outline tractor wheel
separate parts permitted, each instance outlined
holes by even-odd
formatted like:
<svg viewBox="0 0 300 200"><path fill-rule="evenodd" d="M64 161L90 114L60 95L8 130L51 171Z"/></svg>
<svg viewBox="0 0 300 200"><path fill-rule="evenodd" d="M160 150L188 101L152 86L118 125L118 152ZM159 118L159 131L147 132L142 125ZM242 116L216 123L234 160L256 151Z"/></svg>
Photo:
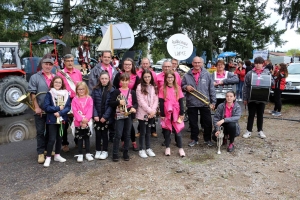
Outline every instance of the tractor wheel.
<svg viewBox="0 0 300 200"><path fill-rule="evenodd" d="M27 108L27 105L22 103L17 102L18 99L21 95L26 94L26 89L27 91L28 84L25 79L19 76L9 76L0 80L0 111L4 112L7 115L17 115L24 112Z"/></svg>

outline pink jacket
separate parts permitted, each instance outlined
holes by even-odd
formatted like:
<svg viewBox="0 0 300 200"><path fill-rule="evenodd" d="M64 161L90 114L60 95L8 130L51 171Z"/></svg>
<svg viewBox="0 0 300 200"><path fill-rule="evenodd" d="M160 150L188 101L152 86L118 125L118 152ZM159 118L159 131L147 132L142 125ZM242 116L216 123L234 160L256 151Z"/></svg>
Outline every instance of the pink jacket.
<svg viewBox="0 0 300 200"><path fill-rule="evenodd" d="M90 96L86 97L87 99L84 107L83 109L78 99L78 96L75 96L73 99L71 104L72 110L74 117L74 123L75 127L80 127L80 123L85 117L88 121L92 118L93 112L93 100Z"/></svg>
<svg viewBox="0 0 300 200"><path fill-rule="evenodd" d="M137 111L136 116L137 119L142 120L144 119L144 115L147 115L151 113L152 112L156 112L158 105L158 96L159 95L155 94L155 90L153 86L152 85L147 88L149 88L148 93L148 95L146 95L142 94L141 89L141 85L140 83L137 87L136 92L138 103L138 107ZM150 97L149 99L147 98Z"/></svg>

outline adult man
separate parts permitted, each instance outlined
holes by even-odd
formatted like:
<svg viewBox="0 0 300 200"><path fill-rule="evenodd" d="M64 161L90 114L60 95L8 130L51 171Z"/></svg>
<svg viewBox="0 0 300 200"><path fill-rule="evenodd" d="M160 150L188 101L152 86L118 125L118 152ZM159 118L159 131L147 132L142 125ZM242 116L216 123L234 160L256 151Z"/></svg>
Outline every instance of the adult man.
<svg viewBox="0 0 300 200"><path fill-rule="evenodd" d="M49 53L45 54L41 60L37 68L39 70L41 69L42 65L42 61L47 58L51 59L52 61L53 59L54 66L60 66L58 67L63 68L61 61L58 56L58 53L56 49L54 49Z"/></svg>
<svg viewBox="0 0 300 200"><path fill-rule="evenodd" d="M227 90L231 90L236 91L236 86L235 84L239 83L239 79L237 75L232 72L227 71L223 70L225 69L225 62L222 60L218 60L216 64L217 70L212 73L211 76L215 86L217 102L215 106L216 107L225 100L225 92L226 94Z"/></svg>
<svg viewBox="0 0 300 200"><path fill-rule="evenodd" d="M153 78L155 83L157 83L157 79L156 74L155 72L150 70L150 65L150 60L147 58L143 58L141 62L142 70L141 68L138 72L137 70L137 76L138 74L139 78L143 78L140 76L142 76L142 72L146 69L147 69L151 71Z"/></svg>
<svg viewBox="0 0 300 200"><path fill-rule="evenodd" d="M211 138L212 128L211 109L214 109L216 101L215 92L213 81L210 74L204 67L204 60L200 57L195 57L192 62L193 68L187 72L184 76L182 80L182 88L187 91L186 96L186 104L188 108L188 116L190 121L191 131L191 141L189 144L191 147L198 144L198 136L199 132L198 121L198 111L200 111L202 125L204 129L204 133L203 135L204 141L208 146L212 146ZM210 107L203 102L191 94L189 93L196 90L206 96L210 104Z"/></svg>
<svg viewBox="0 0 300 200"><path fill-rule="evenodd" d="M170 61L167 60L163 62L162 67L162 71L161 73L157 75L157 84L159 90L163 85L164 83L164 78L165 74L167 71L172 69L172 65ZM179 86L181 85L181 79L180 75L176 72L173 73L175 73L176 81Z"/></svg>
<svg viewBox="0 0 300 200"><path fill-rule="evenodd" d="M174 58L173 57L171 61L172 65L172 69L176 72L177 72L179 64L178 66L178 60Z"/></svg>
<svg viewBox="0 0 300 200"><path fill-rule="evenodd" d="M80 71L78 69L74 68L74 56L71 54L66 54L63 59L63 60L65 67L64 69L60 71L60 69L57 73L58 76L62 77L63 80L66 86L66 89L70 92L70 96L71 100L76 96L76 92L75 89L78 82L82 81L82 75ZM69 146L69 144L67 136L68 133L67 132L69 126L68 122L64 128L62 142L62 149L64 152L68 152L69 150L68 144ZM77 140L74 140L76 144L77 144Z"/></svg>
<svg viewBox="0 0 300 200"><path fill-rule="evenodd" d="M37 144L38 162L39 164L43 164L45 160L44 156L44 152L46 148L47 147L45 138L46 122L46 114L43 114L43 105L45 96L49 89L51 81L55 75L51 73L51 71L53 67L53 60L47 58L42 61L42 70L31 76L30 81L29 79L28 92L29 92L35 108L34 113L35 111L34 119L35 117L35 123L37 134L36 139L37 137Z"/></svg>
<svg viewBox="0 0 300 200"><path fill-rule="evenodd" d="M102 52L101 61L103 62L99 62L93 69L91 69L89 76L89 84L88 84L90 95L92 91L94 87L95 87L99 80L100 73L104 70L106 70L109 74L111 83L113 83L113 81L115 77L118 72L115 68L112 67L111 62L112 55L110 51L104 51ZM112 142L113 142L114 134L115 133L114 122L113 122L108 126L109 130L109 141Z"/></svg>
<svg viewBox="0 0 300 200"><path fill-rule="evenodd" d="M88 85L90 93L91 94L93 88L95 87L99 80L99 76L102 71L105 70L109 72L111 82L113 82L115 76L118 72L114 67L110 65L111 61L112 55L110 51L104 51L102 52L101 61L103 62L99 62L93 69L91 69L89 77L89 83Z"/></svg>

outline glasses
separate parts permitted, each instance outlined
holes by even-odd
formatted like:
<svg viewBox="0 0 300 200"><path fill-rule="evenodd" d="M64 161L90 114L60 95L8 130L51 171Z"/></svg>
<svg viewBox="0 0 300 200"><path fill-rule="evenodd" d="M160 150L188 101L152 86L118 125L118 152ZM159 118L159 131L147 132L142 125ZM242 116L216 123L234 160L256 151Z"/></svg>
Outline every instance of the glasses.
<svg viewBox="0 0 300 200"><path fill-rule="evenodd" d="M79 88L76 90L80 91L84 91L86 89L83 88Z"/></svg>
<svg viewBox="0 0 300 200"><path fill-rule="evenodd" d="M64 60L64 62L74 62L74 60Z"/></svg>
<svg viewBox="0 0 300 200"><path fill-rule="evenodd" d="M171 68L173 66L162 66L166 68Z"/></svg>
<svg viewBox="0 0 300 200"><path fill-rule="evenodd" d="M203 62L194 62L194 64L201 64Z"/></svg>

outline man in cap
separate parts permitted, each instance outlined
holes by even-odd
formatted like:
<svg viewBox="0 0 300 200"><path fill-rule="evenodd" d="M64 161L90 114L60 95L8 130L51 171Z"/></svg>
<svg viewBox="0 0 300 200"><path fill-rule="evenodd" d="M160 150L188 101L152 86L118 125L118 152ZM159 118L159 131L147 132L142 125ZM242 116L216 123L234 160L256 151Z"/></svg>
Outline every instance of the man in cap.
<svg viewBox="0 0 300 200"><path fill-rule="evenodd" d="M45 160L44 154L44 150L45 152L47 146L46 141L47 134L46 129L46 115L43 110L43 105L46 94L49 90L50 88L50 84L52 80L55 75L51 73L52 68L54 63L52 59L48 58L41 60L42 69L38 72L30 77L29 83L28 86L28 92L30 92L30 95L33 102L35 115L34 113L34 115L37 134L36 136L37 142L38 163L43 164ZM45 133L46 131L46 135L45 137Z"/></svg>

